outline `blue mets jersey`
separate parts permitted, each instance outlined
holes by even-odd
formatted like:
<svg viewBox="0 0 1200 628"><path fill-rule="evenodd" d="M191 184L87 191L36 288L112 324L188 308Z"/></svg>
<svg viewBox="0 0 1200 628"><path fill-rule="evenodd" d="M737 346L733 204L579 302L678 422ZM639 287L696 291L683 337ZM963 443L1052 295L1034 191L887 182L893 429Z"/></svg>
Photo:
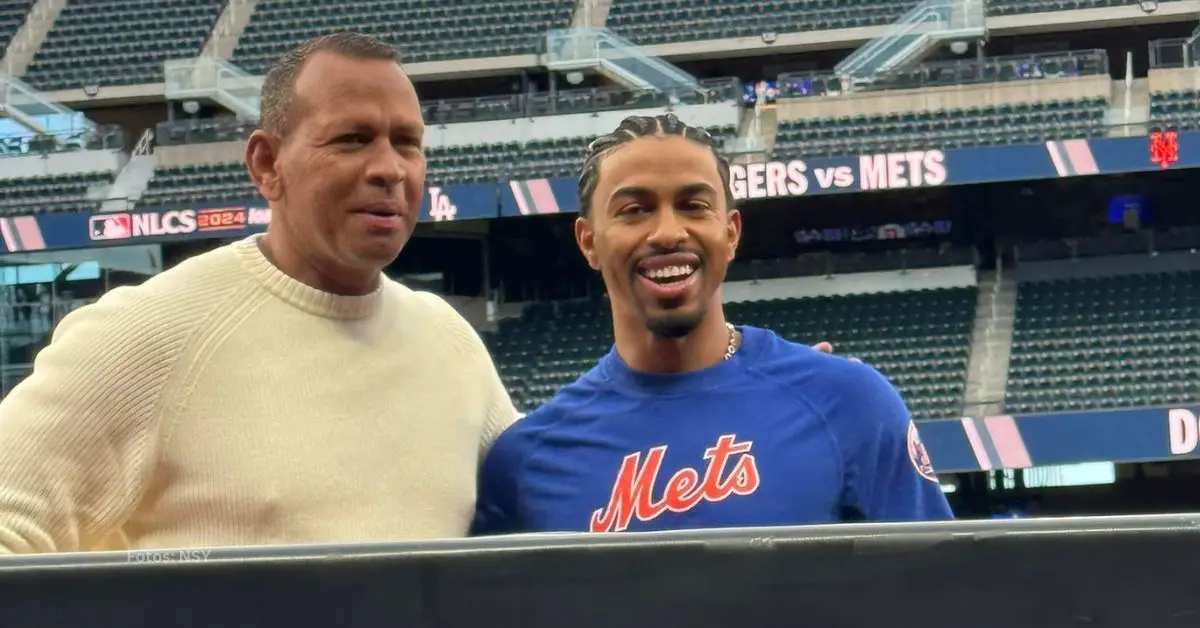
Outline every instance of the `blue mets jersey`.
<svg viewBox="0 0 1200 628"><path fill-rule="evenodd" d="M768 330L744 326L742 347L731 359L704 370L682 374L651 374L632 371L613 350L595 367L540 408L514 424L496 440L483 465L473 534L555 531L607 532L828 523L850 520L898 521L951 519L952 514L906 406L890 383L872 367L786 341Z"/></svg>

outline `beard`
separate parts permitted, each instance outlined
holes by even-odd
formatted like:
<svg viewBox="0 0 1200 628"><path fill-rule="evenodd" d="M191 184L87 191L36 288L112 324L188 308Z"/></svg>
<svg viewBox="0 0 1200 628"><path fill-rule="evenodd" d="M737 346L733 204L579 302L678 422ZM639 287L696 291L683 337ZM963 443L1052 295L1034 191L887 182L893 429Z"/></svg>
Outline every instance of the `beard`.
<svg viewBox="0 0 1200 628"><path fill-rule="evenodd" d="M679 339L689 335L698 328L704 317L705 312L701 310L691 314L671 314L645 319L645 327L655 336L666 339Z"/></svg>

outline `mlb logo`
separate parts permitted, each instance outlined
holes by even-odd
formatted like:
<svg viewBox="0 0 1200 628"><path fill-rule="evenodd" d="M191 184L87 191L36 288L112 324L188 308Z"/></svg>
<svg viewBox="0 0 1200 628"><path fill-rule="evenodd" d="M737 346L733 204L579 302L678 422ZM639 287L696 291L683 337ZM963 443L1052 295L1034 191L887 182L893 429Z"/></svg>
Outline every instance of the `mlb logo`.
<svg viewBox="0 0 1200 628"><path fill-rule="evenodd" d="M90 239L94 241L101 240L112 240L127 239L132 236L130 215L123 213L108 214L92 216L89 220L89 231Z"/></svg>

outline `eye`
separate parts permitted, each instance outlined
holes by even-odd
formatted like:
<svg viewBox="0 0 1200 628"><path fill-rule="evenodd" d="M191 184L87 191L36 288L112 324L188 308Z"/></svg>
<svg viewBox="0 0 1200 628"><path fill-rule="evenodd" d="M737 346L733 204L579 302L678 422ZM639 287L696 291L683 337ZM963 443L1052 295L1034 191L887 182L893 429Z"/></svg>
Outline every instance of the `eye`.
<svg viewBox="0 0 1200 628"><path fill-rule="evenodd" d="M417 138L410 136L402 136L394 139L393 144L397 146L408 148L421 148L422 142Z"/></svg>
<svg viewBox="0 0 1200 628"><path fill-rule="evenodd" d="M647 211L645 207L639 204L633 204L622 207L618 212L618 215L629 215L641 213Z"/></svg>
<svg viewBox="0 0 1200 628"><path fill-rule="evenodd" d="M703 201L694 200L684 203L684 209L690 211L708 211L711 207L709 204Z"/></svg>
<svg viewBox="0 0 1200 628"><path fill-rule="evenodd" d="M338 137L334 142L341 144L349 144L356 145L369 143L371 139L360 133L351 133Z"/></svg>

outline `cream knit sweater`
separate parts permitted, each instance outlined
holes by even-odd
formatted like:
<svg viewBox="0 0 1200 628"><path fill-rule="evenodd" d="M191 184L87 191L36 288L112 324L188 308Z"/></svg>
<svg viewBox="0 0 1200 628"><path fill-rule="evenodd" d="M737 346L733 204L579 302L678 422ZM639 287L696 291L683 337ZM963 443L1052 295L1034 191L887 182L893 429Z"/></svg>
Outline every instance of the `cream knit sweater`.
<svg viewBox="0 0 1200 628"><path fill-rule="evenodd" d="M58 552L103 549L142 549L428 539L464 536L472 516L478 465L489 444L517 416L487 352L474 330L445 301L385 279L378 292L358 298L323 293L286 276L263 257L253 237L191 259L135 287L114 289L97 303L68 315L37 359L33 374L0 403L0 553Z"/></svg>

